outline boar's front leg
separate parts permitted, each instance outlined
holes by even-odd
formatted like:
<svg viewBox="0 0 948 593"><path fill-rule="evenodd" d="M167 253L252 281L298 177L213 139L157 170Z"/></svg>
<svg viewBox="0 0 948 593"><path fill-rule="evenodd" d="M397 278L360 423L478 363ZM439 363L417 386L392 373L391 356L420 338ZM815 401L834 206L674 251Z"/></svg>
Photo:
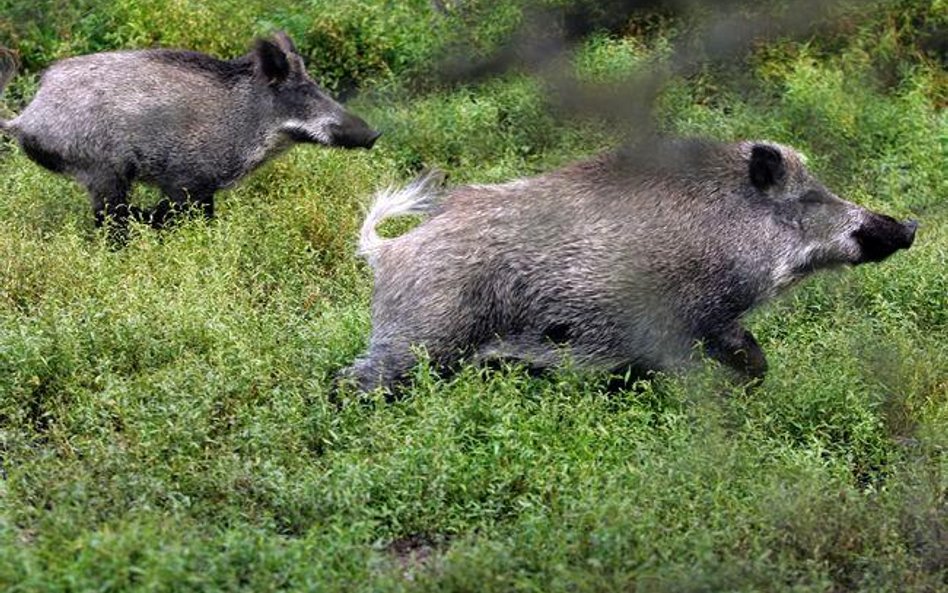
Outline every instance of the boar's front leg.
<svg viewBox="0 0 948 593"><path fill-rule="evenodd" d="M127 195L132 183L127 178L109 173L97 172L86 175L82 175L78 178L86 187L89 193L97 229L107 225L110 240L119 244L124 243L127 239L127 221L130 216L137 217L137 212L130 207L127 201Z"/></svg>
<svg viewBox="0 0 948 593"><path fill-rule="evenodd" d="M731 368L747 381L756 384L762 382L767 372L767 363L765 355L752 334L738 323L734 323L731 327L720 333L708 337L705 341L707 353L710 357Z"/></svg>
<svg viewBox="0 0 948 593"><path fill-rule="evenodd" d="M148 219L152 227L158 229L164 228L173 223L176 216L182 213L199 211L207 221L214 217L214 189L198 189L191 191L179 188L171 189L165 187L164 192L167 197L159 202L148 214Z"/></svg>

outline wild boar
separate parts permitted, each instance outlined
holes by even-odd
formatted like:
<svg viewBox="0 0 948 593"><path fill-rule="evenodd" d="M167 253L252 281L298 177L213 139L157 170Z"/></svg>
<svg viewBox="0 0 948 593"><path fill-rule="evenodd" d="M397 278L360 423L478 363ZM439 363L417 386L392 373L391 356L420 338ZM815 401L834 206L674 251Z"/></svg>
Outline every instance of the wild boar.
<svg viewBox="0 0 948 593"><path fill-rule="evenodd" d="M580 368L639 373L650 370L679 371L693 364L699 341L707 354L749 381L762 381L768 367L763 351L740 320L747 312L814 271L835 266L879 261L913 244L917 222L900 222L837 197L809 173L800 154L791 148L768 142L745 141L729 144L698 140L662 140L645 148L619 150L539 176L495 185L474 185L442 191L434 177L426 175L404 189L379 192L361 230L360 250L374 269L371 340L367 352L340 375L340 383L352 383L363 391L396 385L416 361L413 347L425 348L434 365L450 369L458 360L510 359L540 370L554 366L566 355ZM374 228L385 218L409 213L428 213L428 220L396 239L381 239Z"/></svg>
<svg viewBox="0 0 948 593"><path fill-rule="evenodd" d="M156 228L165 224L172 212L193 205L212 218L214 192L234 184L270 158L301 141L347 148L371 148L380 134L328 96L308 74L302 58L287 34L278 31L271 39L259 39L251 52L233 60L222 60L194 51L164 49L106 52L65 59L52 65L42 76L37 94L17 118L0 122L0 130L16 138L28 157L49 170L74 177L89 190L97 227L110 218L121 234L128 216L142 213L128 206L127 194L134 180L155 185L168 197L146 216ZM0 82L11 79L12 60L5 60Z"/></svg>

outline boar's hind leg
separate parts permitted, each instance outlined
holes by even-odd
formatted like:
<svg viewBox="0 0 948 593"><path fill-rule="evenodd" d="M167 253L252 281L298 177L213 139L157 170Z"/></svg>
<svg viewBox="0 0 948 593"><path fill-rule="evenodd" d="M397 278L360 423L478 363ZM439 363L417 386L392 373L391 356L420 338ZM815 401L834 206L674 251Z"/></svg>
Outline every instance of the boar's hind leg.
<svg viewBox="0 0 948 593"><path fill-rule="evenodd" d="M739 324L735 323L731 328L721 333L707 338L706 343L708 355L739 373L742 377L750 382L757 383L763 381L767 371L767 362L764 354L753 335Z"/></svg>
<svg viewBox="0 0 948 593"><path fill-rule="evenodd" d="M338 384L352 384L359 392L368 392L380 387L390 390L403 380L417 361L416 356L407 348L400 348L377 345L373 345L366 354L357 359L353 365L339 372L336 378ZM390 392L386 397L390 401L394 398Z"/></svg>

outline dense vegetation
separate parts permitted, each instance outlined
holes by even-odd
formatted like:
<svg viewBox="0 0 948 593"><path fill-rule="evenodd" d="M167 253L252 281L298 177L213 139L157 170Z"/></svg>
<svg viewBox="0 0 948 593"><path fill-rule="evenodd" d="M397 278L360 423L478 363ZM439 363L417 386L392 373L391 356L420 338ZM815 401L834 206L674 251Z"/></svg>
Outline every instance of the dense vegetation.
<svg viewBox="0 0 948 593"><path fill-rule="evenodd" d="M451 47L486 56L527 18L517 2L449 2L361 0L0 0L0 42L19 51L22 71L2 97L7 114L18 111L34 92L39 71L56 58L119 47L182 46L230 57L246 51L252 37L280 26L292 34L315 76L386 135L371 153L298 147L219 197L216 222L193 221L163 233L136 227L126 248L115 250L93 227L86 195L76 183L38 168L8 139L0 145L0 591L226 590L641 591L944 591L948 585L948 190L945 172L948 90L942 34L948 21L945 0L907 0L841 5L818 36L774 39L737 58L672 76L654 107L655 124L667 133L781 140L807 152L811 168L842 196L897 216L919 218L923 224L915 247L882 264L817 276L750 318L773 369L762 388L751 394L726 386L713 367L686 377L661 376L609 393L604 379L568 371L533 378L521 369L468 369L442 379L420 362L407 398L393 405L329 404L330 377L363 349L369 328L370 273L353 251L363 209L375 188L406 180L427 164L445 168L454 182L489 182L530 174L615 145L620 134L603 116L573 117L552 105L542 79L521 68L471 82L442 80L438 66ZM580 80L623 83L642 68L660 68L690 37L702 16L655 12L587 33L572 49L568 66ZM157 194L139 187L134 201L151 202Z"/></svg>

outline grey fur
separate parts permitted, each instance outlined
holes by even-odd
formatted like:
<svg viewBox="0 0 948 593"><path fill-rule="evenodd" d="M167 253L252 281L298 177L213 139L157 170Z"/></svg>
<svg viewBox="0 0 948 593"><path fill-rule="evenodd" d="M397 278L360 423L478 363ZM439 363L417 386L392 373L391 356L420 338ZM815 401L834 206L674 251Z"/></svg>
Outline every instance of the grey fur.
<svg viewBox="0 0 948 593"><path fill-rule="evenodd" d="M413 347L424 347L436 366L449 367L462 358L476 360L513 359L539 369L554 366L567 354L579 367L617 371L682 370L693 362L696 342L703 342L707 353L750 380L762 380L767 366L765 355L739 320L750 310L816 269L880 259L913 243L916 222L901 223L838 198L809 174L800 155L791 148L759 141L723 144L700 141L661 141L645 152L617 151L540 176L497 185L458 187L441 195L424 179L401 191L380 192L365 222L360 248L374 268L373 327L369 350L340 376L365 391L399 382L415 362ZM373 227L388 215L421 210L432 212L429 220L398 238L380 239Z"/></svg>
<svg viewBox="0 0 948 593"><path fill-rule="evenodd" d="M0 124L0 128L15 137L31 158L51 170L73 176L89 190L97 225L110 215L121 228L127 215L135 213L127 205L127 192L135 179L158 187L169 197L149 215L154 226L162 226L176 206L199 205L207 217L213 216L213 195L217 190L231 186L256 167L298 142L313 142L331 146L370 148L379 134L330 98L310 77L290 38L279 32L271 40L258 40L254 50L242 57L227 61L190 51L165 49L100 53L60 60L44 73L36 96L18 117ZM9 68L0 73L0 82L10 79Z"/></svg>

